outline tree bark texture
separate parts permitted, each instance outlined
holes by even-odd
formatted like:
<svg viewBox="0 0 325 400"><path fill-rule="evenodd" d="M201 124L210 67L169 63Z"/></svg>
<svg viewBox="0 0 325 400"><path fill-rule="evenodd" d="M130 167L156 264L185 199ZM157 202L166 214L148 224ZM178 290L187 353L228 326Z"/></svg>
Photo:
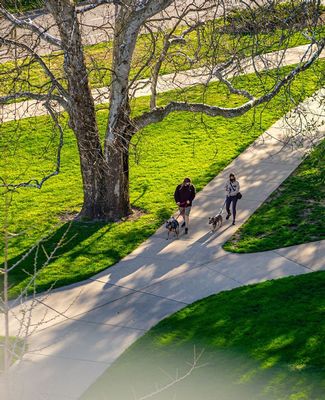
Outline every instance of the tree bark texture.
<svg viewBox="0 0 325 400"><path fill-rule="evenodd" d="M108 122L105 139L104 152L106 162L114 169L114 173L110 178L110 186L115 189L111 194L110 201L121 216L129 214L131 210L129 198L129 149L130 141L135 131L130 115L131 110L129 100L129 77L132 58L141 24L139 20L129 8L120 6L116 15L113 51L112 79L111 86Z"/></svg>
<svg viewBox="0 0 325 400"><path fill-rule="evenodd" d="M116 221L130 212L128 189L128 161L123 146L118 146L119 140L117 146L108 150L104 156L97 125L95 107L88 80L88 74L85 63L75 4L70 0L48 0L48 6L58 26L64 55L64 71L68 86L68 111L70 119L70 125L74 132L77 139L83 185L84 202L79 217L83 219L95 220ZM119 116L117 126L121 125Z"/></svg>

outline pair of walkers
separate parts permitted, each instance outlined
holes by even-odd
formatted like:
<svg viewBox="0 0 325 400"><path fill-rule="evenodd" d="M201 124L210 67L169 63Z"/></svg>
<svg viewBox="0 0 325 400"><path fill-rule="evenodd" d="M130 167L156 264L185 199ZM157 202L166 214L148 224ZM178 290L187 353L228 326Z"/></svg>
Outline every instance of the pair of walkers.
<svg viewBox="0 0 325 400"><path fill-rule="evenodd" d="M175 201L179 208L180 214L183 218L183 222L180 227L185 227L185 234L189 233L188 232L189 224L189 216L191 211L192 203L195 197L196 193L195 187L191 182L191 178L185 178L182 183L177 186L174 193L174 197ZM232 224L235 225L236 215L236 208L240 187L239 183L236 179L235 175L231 173L227 182L225 186L226 194L226 198L225 203L227 214L226 219L228 220L232 214L233 220ZM232 212L229 210L232 204Z"/></svg>

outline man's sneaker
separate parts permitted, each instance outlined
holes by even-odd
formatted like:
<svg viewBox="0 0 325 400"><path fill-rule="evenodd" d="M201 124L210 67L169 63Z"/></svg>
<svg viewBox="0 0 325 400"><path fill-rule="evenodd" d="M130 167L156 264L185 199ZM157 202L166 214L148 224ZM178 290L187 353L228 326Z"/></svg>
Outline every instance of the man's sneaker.
<svg viewBox="0 0 325 400"><path fill-rule="evenodd" d="M181 224L181 228L185 227L186 224L185 221Z"/></svg>
<svg viewBox="0 0 325 400"><path fill-rule="evenodd" d="M188 234L188 228L186 226L185 231L185 232L183 233Z"/></svg>
<svg viewBox="0 0 325 400"><path fill-rule="evenodd" d="M226 217L226 221L227 220L230 218L231 214L232 213L228 213Z"/></svg>

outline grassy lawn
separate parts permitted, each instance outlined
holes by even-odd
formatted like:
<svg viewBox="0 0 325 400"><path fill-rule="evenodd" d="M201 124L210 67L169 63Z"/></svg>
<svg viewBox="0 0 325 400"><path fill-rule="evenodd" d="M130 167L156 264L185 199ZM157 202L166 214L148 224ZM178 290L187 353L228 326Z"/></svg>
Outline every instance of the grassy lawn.
<svg viewBox="0 0 325 400"><path fill-rule="evenodd" d="M313 152L296 170L269 198L249 219L224 246L226 250L241 253L263 251L319 240L325 239L325 140Z"/></svg>
<svg viewBox="0 0 325 400"><path fill-rule="evenodd" d="M82 190L76 142L72 133L66 126L62 160L62 169L59 175L50 179L41 190L31 189L22 189L15 193L9 212L10 233L23 233L10 239L9 257L11 266L35 241L52 233L44 244L47 254L68 228L67 240L50 264L42 270L37 280L39 290L43 290L53 285L60 286L85 279L113 264L129 253L151 234L174 211L173 192L176 185L186 175L191 176L198 190L202 189L207 183L237 156L256 138L292 107L292 97L299 101L311 94L323 83L319 80L325 62L320 61L295 80L291 87L290 98L286 98L283 93L266 105L235 119L214 118L186 113L174 113L162 122L149 126L133 138L130 159L130 191L132 206L146 211L142 217L131 221L112 224L67 222L67 216L76 214L82 205ZM40 176L52 170L55 157L55 145L58 141L58 134L49 118L43 116L0 125L0 146L1 150L0 175L8 180L20 181ZM223 86L215 82L206 89L206 102L229 106L242 104L243 99L235 95L229 95ZM35 260L33 253L11 275L11 297L16 296L27 282L29 272L33 272ZM159 95L159 104L164 104L172 98L199 102L202 97L202 87L196 86L181 92L170 92ZM249 87L255 95L262 90L259 80L252 75L238 77L236 81L238 87ZM138 113L148 108L148 97L135 99L135 109ZM105 109L97 112L101 132L105 132L107 113ZM40 266L46 257L41 248L36 265ZM270 86L274 84L270 76L267 81ZM292 67L288 67L282 71L287 72ZM64 116L61 123L67 123Z"/></svg>
<svg viewBox="0 0 325 400"><path fill-rule="evenodd" d="M194 370L190 376L152 398L156 400L195 400L200 398L207 400L261 399L266 400L325 400L325 272L318 272L295 277L291 277L239 288L214 295L192 304L159 323L133 345L90 387L80 400L102 400L110 398L127 400L138 399L168 384L177 375L182 377L190 368L189 363L193 362L194 348L197 354L204 350L198 364L199 368Z"/></svg>
<svg viewBox="0 0 325 400"><path fill-rule="evenodd" d="M14 0L16 1L8 0L4 0L3 2L6 7L12 12L24 12L42 9L45 7L44 0ZM77 3L80 3L84 0L77 0Z"/></svg>
<svg viewBox="0 0 325 400"><path fill-rule="evenodd" d="M239 34L217 33L211 34L211 30L215 28L215 22L208 21L201 28L200 44L195 31L186 36L187 41L185 45L178 44L172 46L171 53L162 64L161 74L165 74L199 67L210 63L224 62L235 53L239 58L250 56L253 48L256 55L309 43L304 32L298 32L279 30L270 33L253 36L245 34ZM35 59L26 58L25 60L19 59L15 62L8 62L0 64L0 75L1 81L0 96L19 91L30 91L34 93L46 92L51 87L51 83ZM111 75L112 53L112 41L108 41L84 47L84 51L87 68L89 72L89 81L92 88L104 87L110 85ZM130 78L137 76L141 79L151 77L152 68L162 50L164 39L162 33L158 37L154 52L155 55L147 67L143 69L144 62L150 55L153 47L150 34L141 34L138 39L132 62ZM63 71L63 56L61 52L55 52L42 57L49 68L64 87L66 87L66 82ZM315 28L314 37L319 38L325 35L325 25ZM213 51L215 41L218 45L218 50ZM176 34L181 34L182 28L176 30Z"/></svg>
<svg viewBox="0 0 325 400"><path fill-rule="evenodd" d="M9 11L14 12L24 12L42 8L43 6L44 8L44 1L42 0L20 0L16 1L4 0L3 2L4 6L8 8Z"/></svg>

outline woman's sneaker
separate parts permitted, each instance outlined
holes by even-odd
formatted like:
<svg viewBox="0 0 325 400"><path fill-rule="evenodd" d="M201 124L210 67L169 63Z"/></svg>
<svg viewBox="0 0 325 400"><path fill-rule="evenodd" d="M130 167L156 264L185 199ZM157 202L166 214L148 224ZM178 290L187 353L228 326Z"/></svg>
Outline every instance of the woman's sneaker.
<svg viewBox="0 0 325 400"><path fill-rule="evenodd" d="M185 231L185 232L183 233L188 234L188 228L186 226Z"/></svg>
<svg viewBox="0 0 325 400"><path fill-rule="evenodd" d="M226 221L227 220L230 218L231 214L232 213L228 213L226 217Z"/></svg>
<svg viewBox="0 0 325 400"><path fill-rule="evenodd" d="M185 227L186 224L185 221L181 224L181 228Z"/></svg>

